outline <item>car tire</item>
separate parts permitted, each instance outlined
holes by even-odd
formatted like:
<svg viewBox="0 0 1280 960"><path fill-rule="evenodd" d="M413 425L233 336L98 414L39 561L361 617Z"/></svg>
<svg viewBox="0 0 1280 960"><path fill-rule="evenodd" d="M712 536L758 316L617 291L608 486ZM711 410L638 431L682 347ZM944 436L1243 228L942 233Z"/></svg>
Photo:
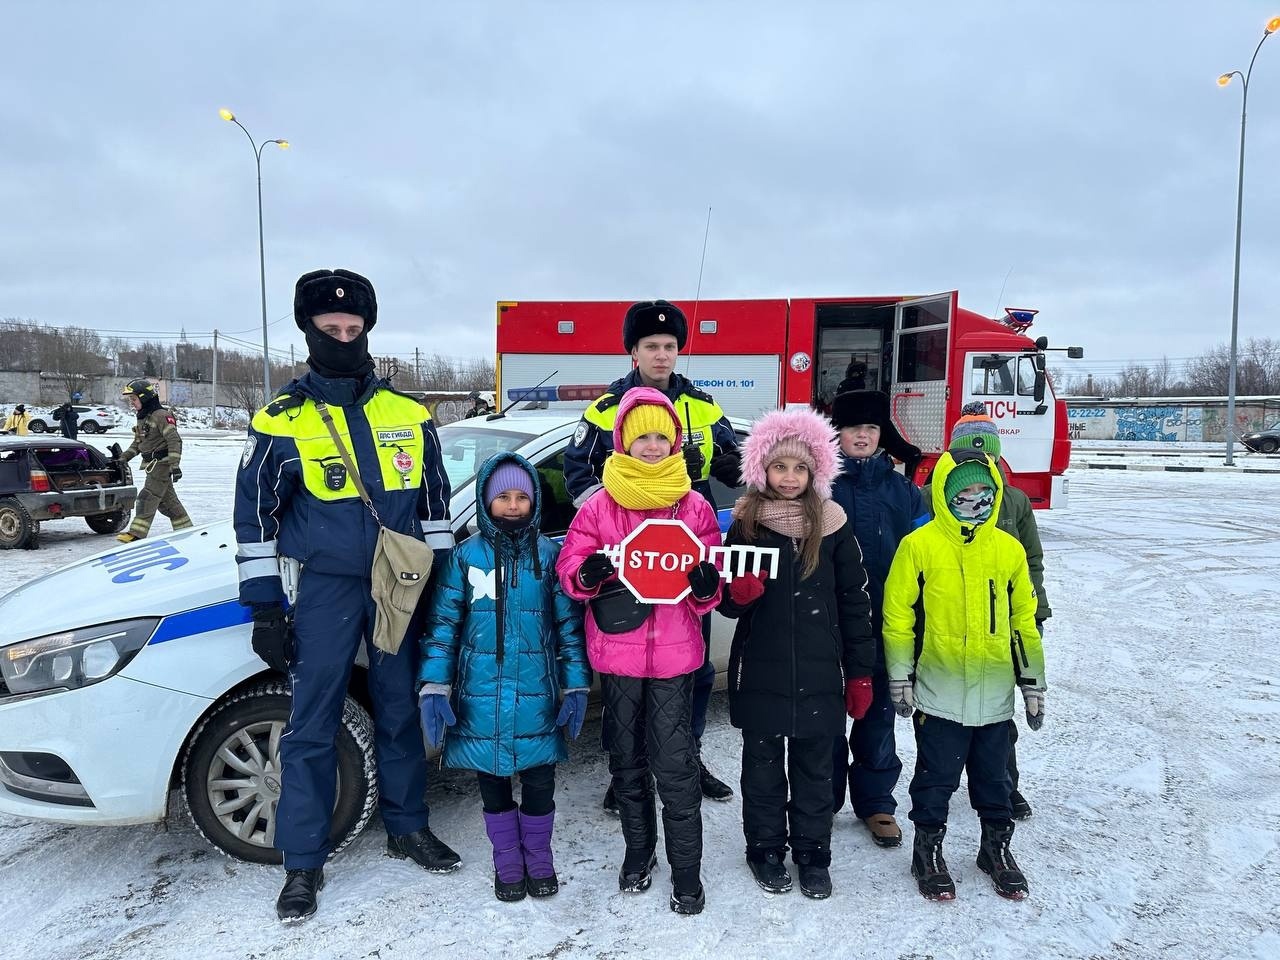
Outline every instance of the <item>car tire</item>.
<svg viewBox="0 0 1280 960"><path fill-rule="evenodd" d="M0 498L0 549L16 549L29 548L37 542L39 526L22 503L14 497Z"/></svg>
<svg viewBox="0 0 1280 960"><path fill-rule="evenodd" d="M183 762L183 792L189 816L200 833L218 850L234 858L259 864L281 864L283 854L274 848L275 807L280 792L278 742L290 714L289 684L272 680L247 688L214 707L191 735ZM351 697L345 699L336 743L338 758L338 788L330 832L331 856L339 852L361 832L371 816L377 803L377 779L373 723L366 710ZM230 766L222 750L230 750L244 769Z"/></svg>
<svg viewBox="0 0 1280 960"><path fill-rule="evenodd" d="M92 434L105 432L105 428L100 427L96 421L92 420L88 420L79 425L80 430L89 434Z"/></svg>
<svg viewBox="0 0 1280 960"><path fill-rule="evenodd" d="M1264 454L1274 454L1280 447L1280 441L1271 438L1267 438L1259 442L1257 446L1259 451Z"/></svg>
<svg viewBox="0 0 1280 960"><path fill-rule="evenodd" d="M111 513L101 514L85 517L86 523L96 534L112 534L120 532L129 522L130 515L124 511L120 510Z"/></svg>
<svg viewBox="0 0 1280 960"><path fill-rule="evenodd" d="M45 433L49 427L44 420L38 419L32 419L28 424L29 431L33 433Z"/></svg>

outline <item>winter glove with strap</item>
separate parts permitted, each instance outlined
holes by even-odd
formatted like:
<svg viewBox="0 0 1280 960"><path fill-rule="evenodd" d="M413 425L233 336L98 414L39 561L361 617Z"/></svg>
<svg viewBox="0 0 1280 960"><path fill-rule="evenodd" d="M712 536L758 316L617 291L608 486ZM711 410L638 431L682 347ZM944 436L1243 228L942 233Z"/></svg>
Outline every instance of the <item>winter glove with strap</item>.
<svg viewBox="0 0 1280 960"><path fill-rule="evenodd" d="M565 693L560 709L555 722L557 726L565 727L570 740L575 740L580 733L584 722L587 702L587 690L572 690Z"/></svg>
<svg viewBox="0 0 1280 960"><path fill-rule="evenodd" d="M692 588L693 596L699 600L708 600L715 596L720 584L720 572L711 562L703 561L689 571L688 578Z"/></svg>
<svg viewBox="0 0 1280 960"><path fill-rule="evenodd" d="M587 558L580 567L577 574L577 578L580 584L584 589L593 590L616 573L616 569L613 562L606 555L599 553L594 553Z"/></svg>
<svg viewBox="0 0 1280 960"><path fill-rule="evenodd" d="M889 680L890 700L897 714L901 717L910 717L915 706L912 681L908 680Z"/></svg>
<svg viewBox="0 0 1280 960"><path fill-rule="evenodd" d="M294 654L294 644L292 634L282 604L255 604L251 613L254 623L251 642L255 654L270 668L282 673L287 673Z"/></svg>
<svg viewBox="0 0 1280 960"><path fill-rule="evenodd" d="M735 578L727 587L732 602L740 607L748 607L762 596L765 591L764 575L760 574L747 574Z"/></svg>
<svg viewBox="0 0 1280 960"><path fill-rule="evenodd" d="M705 457L700 447L694 444L690 444L683 447L682 454L685 463L687 472L691 480L696 482L702 480L702 472L706 462Z"/></svg>
<svg viewBox="0 0 1280 960"><path fill-rule="evenodd" d="M1041 687L1020 686L1025 706L1027 723L1030 730L1039 731L1043 724L1045 708L1045 688Z"/></svg>
<svg viewBox="0 0 1280 960"><path fill-rule="evenodd" d="M871 677L850 678L846 683L845 693L846 711L849 717L856 721L864 718L872 702L873 694Z"/></svg>
<svg viewBox="0 0 1280 960"><path fill-rule="evenodd" d="M434 693L424 688L419 697L420 719L424 735L431 747L438 747L442 745L445 728L456 724L456 717L451 707L448 693Z"/></svg>

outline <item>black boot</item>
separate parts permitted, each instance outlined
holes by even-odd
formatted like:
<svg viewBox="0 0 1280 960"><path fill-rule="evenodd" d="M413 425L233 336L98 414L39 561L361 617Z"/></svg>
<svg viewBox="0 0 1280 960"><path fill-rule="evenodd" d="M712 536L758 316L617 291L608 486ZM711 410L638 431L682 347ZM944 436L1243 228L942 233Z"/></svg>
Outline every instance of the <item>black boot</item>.
<svg viewBox="0 0 1280 960"><path fill-rule="evenodd" d="M699 779L702 796L707 799L719 802L729 801L734 795L733 789L720 780L708 770L704 763L699 758Z"/></svg>
<svg viewBox="0 0 1280 960"><path fill-rule="evenodd" d="M832 883L828 867L807 863L797 864L798 881L801 891L805 896L814 899L826 899L832 895Z"/></svg>
<svg viewBox="0 0 1280 960"><path fill-rule="evenodd" d="M390 856L399 859L409 858L428 871L434 873L447 873L458 869L462 863L460 856L452 849L437 838L426 826L419 830L409 834L396 836L388 835L387 851Z"/></svg>
<svg viewBox="0 0 1280 960"><path fill-rule="evenodd" d="M1026 799L1016 788L1010 795L1010 803L1012 810L1012 818L1019 821L1031 818L1032 814L1032 809L1029 803Z"/></svg>
<svg viewBox="0 0 1280 960"><path fill-rule="evenodd" d="M916 878L921 895L933 900L955 900L955 887L942 854L942 844L946 829L945 824L935 829L925 829L917 825L914 837L911 874Z"/></svg>
<svg viewBox="0 0 1280 960"><path fill-rule="evenodd" d="M628 849L619 875L619 888L621 892L632 893L645 891L652 885L652 873L656 865L656 856L653 850L635 851Z"/></svg>
<svg viewBox="0 0 1280 960"><path fill-rule="evenodd" d="M302 921L313 915L317 909L317 895L324 885L323 868L313 868L311 869L291 869L287 870L285 883L277 900L276 908L278 917L283 923L290 924Z"/></svg>
<svg viewBox="0 0 1280 960"><path fill-rule="evenodd" d="M780 894L788 892L792 889L792 879L783 862L784 850L780 851L776 849L760 850L748 850L747 862L758 885L766 892L772 894Z"/></svg>
<svg viewBox="0 0 1280 960"><path fill-rule="evenodd" d="M603 798L602 807L606 814L616 817L620 816L619 810L615 793L611 782Z"/></svg>
<svg viewBox="0 0 1280 960"><path fill-rule="evenodd" d="M1024 900L1028 893L1028 885L1010 850L1010 843L1014 830L1014 823L989 820L983 820L980 847L977 857L977 866L991 878L997 893L1003 897L1014 900Z"/></svg>
<svg viewBox="0 0 1280 960"><path fill-rule="evenodd" d="M672 869L673 883L670 899L670 907L673 912L683 915L696 915L701 913L705 906L705 890L700 880L698 867L688 868Z"/></svg>

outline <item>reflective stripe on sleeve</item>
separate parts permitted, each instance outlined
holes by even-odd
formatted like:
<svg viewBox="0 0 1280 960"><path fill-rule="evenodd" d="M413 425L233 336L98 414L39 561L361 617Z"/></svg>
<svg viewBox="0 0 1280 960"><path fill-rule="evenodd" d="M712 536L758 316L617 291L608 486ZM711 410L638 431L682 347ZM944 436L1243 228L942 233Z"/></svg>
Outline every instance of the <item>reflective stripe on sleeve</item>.
<svg viewBox="0 0 1280 960"><path fill-rule="evenodd" d="M276 560L274 556L257 559L244 560L238 564L238 578L240 583L259 578L270 577L279 578L279 568Z"/></svg>
<svg viewBox="0 0 1280 960"><path fill-rule="evenodd" d="M444 531L442 532L433 532L425 533L424 540L427 546L434 550L445 550L452 549L455 545L455 538L451 531Z"/></svg>
<svg viewBox="0 0 1280 960"><path fill-rule="evenodd" d="M274 558L277 554L277 540L272 540L261 542L238 542L237 547L237 556L246 559L253 558L270 557Z"/></svg>

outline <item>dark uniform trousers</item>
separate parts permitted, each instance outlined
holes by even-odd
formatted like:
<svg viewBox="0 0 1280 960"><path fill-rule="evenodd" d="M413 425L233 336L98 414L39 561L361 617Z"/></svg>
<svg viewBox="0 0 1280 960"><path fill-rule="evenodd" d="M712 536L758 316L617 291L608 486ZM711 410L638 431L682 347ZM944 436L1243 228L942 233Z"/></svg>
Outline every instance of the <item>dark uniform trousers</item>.
<svg viewBox="0 0 1280 960"><path fill-rule="evenodd" d="M303 569L294 621L295 657L290 670L292 709L280 746L282 761L282 790L277 809L275 847L283 852L286 869L321 867L330 851L330 823L335 801L337 756L335 744L354 659L363 636L372 637L375 612L369 581L361 577L320 574ZM428 825L426 798L427 766L415 692L418 644L410 637L394 656L368 645L370 695L373 706L381 815L389 835L405 835Z"/></svg>
<svg viewBox="0 0 1280 960"><path fill-rule="evenodd" d="M832 773L830 736L799 738L742 730L743 746L741 782L744 832L749 860L772 850L785 852L789 841L794 862L829 867L831 859L830 845L833 815L830 802Z"/></svg>
<svg viewBox="0 0 1280 960"><path fill-rule="evenodd" d="M656 819L653 779L663 805L663 822L667 859L672 869L699 868L702 851L701 792L696 748L691 727L692 673L667 679L641 678L604 674L599 675L604 703L605 742L609 750L609 767L627 849L652 851L656 845Z"/></svg>
<svg viewBox="0 0 1280 960"><path fill-rule="evenodd" d="M916 768L910 787L912 806L909 818L915 824L933 827L946 823L950 798L958 788L962 771L967 771L970 803L982 820L1011 820L1010 793L1012 789L1007 766L1010 743L1007 720L980 726L966 726L946 719L916 711L913 720L917 750Z"/></svg>
<svg viewBox="0 0 1280 960"><path fill-rule="evenodd" d="M848 738L836 738L833 748L833 811L838 812L844 804L847 787L855 816L862 819L878 814L894 814L897 805L893 793L901 773L902 763L897 755L894 725L896 715L889 696L888 677L883 668L877 668L872 676L873 700L865 716L853 722Z"/></svg>

